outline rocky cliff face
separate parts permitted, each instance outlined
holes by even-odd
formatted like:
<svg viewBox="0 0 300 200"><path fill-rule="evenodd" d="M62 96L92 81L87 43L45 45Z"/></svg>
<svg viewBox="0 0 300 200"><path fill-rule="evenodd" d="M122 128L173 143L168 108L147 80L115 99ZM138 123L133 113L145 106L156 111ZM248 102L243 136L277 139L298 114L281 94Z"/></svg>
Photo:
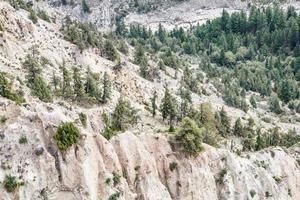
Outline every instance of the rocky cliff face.
<svg viewBox="0 0 300 200"><path fill-rule="evenodd" d="M149 113L144 110L141 111L142 118L137 126L112 138L109 142L100 133L104 129L100 114L104 111L110 112L113 108L118 96L122 93L129 98L136 107L143 109L143 102L150 97L152 91L156 87L160 99L163 93L163 86L168 82L173 93L178 90L180 78L174 79L162 74L159 81L151 82L141 78L138 74L138 66L131 64L131 56L120 55L126 66L121 73L115 75L112 69L113 63L101 57L91 49L81 52L72 44L64 40L59 30L61 18L68 12L81 19L96 20L101 24L111 25L112 9L115 2L103 1L97 3L103 10L92 7L93 13L88 16L80 14L79 8L57 7L54 1L49 5L40 1L41 6L58 19L52 24L40 20L35 26L28 18L28 12L23 10L15 11L8 3L0 2L0 24L6 29L0 36L0 69L13 75L19 79L15 81L17 87L25 83L25 72L21 63L29 50L34 47L53 64L43 66L43 76L50 82L52 71L59 71L59 66L65 58L75 65L90 66L91 70L99 73L108 72L114 82L112 99L109 105L86 107L59 99L51 103L43 103L31 95L29 89L24 87L27 104L21 106L0 96L0 116L5 116L7 120L0 123L0 181L4 180L5 175L12 174L24 182L17 193L9 193L0 185L0 200L19 199L23 200L34 199L96 200L101 199L123 199L166 200L170 199L181 200L247 199L300 200L300 167L296 160L299 159L299 146L291 149L272 148L253 153L236 154L227 149L217 149L207 145L197 158L188 157L181 152L170 136L162 130L166 126L159 120L151 118ZM53 136L59 124L68 121L75 121L81 132L81 138L79 143L63 153L57 149ZM207 82L205 86L212 96L193 96L195 102L211 101L216 110L225 104L217 95L213 86ZM255 120L260 113L250 112L244 114L235 108L227 108L232 118L252 116ZM77 117L80 112L86 112L90 123L84 128ZM24 135L27 139L27 144L19 144L19 138ZM172 77L174 72L171 68L166 70ZM135 13L127 17L129 23ZM298 124L292 124L295 128L299 128ZM182 77L180 71L177 77Z"/></svg>
<svg viewBox="0 0 300 200"><path fill-rule="evenodd" d="M123 133L115 137L109 142L97 133L82 128L82 137L80 143L64 153L57 150L52 138L56 126L62 121L72 119L76 111L72 109L68 110L54 106L32 105L21 108L1 99L1 113L5 112L8 118L7 122L1 126L1 169L0 174L1 180L7 171L17 174L26 182L18 194L13 196L0 189L2 199L93 199L107 199L113 194L120 191L120 199L149 199L153 200L182 199L267 199L281 200L286 199L299 199L300 170L292 152L299 151L298 147L294 151L277 148L264 150L260 152L245 154L239 156L227 150L216 149L206 145L204 150L197 158L188 158L170 145L168 137L163 134L152 134L144 133L134 134L130 132ZM25 133L29 141L27 145L18 144L18 138ZM270 197L266 197L267 193Z"/></svg>

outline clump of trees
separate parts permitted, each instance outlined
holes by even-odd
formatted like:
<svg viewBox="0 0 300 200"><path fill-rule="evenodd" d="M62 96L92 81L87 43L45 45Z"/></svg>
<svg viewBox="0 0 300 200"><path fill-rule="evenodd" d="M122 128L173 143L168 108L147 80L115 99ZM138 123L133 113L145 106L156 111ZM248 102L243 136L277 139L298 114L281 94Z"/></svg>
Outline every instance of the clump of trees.
<svg viewBox="0 0 300 200"><path fill-rule="evenodd" d="M60 124L54 136L53 137L56 142L59 149L64 151L66 150L74 144L78 143L78 142L80 138L80 132L78 128L71 122L66 122L61 124Z"/></svg>
<svg viewBox="0 0 300 200"><path fill-rule="evenodd" d="M62 28L62 32L64 35L66 40L70 41L71 42L79 47L79 49L83 50L87 48L94 47L101 49L103 42L102 43L103 38L101 33L97 30L97 28L90 24L89 24L73 21L69 18L71 17L66 17Z"/></svg>
<svg viewBox="0 0 300 200"><path fill-rule="evenodd" d="M100 103L105 104L109 101L111 94L111 81L107 72L105 71L101 79L100 74L94 73L88 68L84 77L79 67L73 67L72 74L68 69L66 62L64 62L61 68L62 74L62 80L53 72L52 83L56 94L65 98L74 100L78 102L93 103Z"/></svg>

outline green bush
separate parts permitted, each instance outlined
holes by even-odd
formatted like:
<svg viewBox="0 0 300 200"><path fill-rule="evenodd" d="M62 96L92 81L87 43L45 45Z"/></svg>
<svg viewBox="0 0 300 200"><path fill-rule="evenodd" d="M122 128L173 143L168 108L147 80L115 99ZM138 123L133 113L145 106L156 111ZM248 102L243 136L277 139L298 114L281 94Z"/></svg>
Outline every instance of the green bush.
<svg viewBox="0 0 300 200"><path fill-rule="evenodd" d="M116 200L120 197L121 193L119 192L115 192L114 194L110 195L110 196L108 200Z"/></svg>
<svg viewBox="0 0 300 200"><path fill-rule="evenodd" d="M55 135L53 136L57 143L58 148L61 150L66 150L74 144L76 144L79 140L80 136L80 132L78 128L71 122L65 122L67 123L62 123L58 128Z"/></svg>
<svg viewBox="0 0 300 200"><path fill-rule="evenodd" d="M18 190L18 189L23 183L17 181L16 177L11 175L6 175L5 179L3 183L4 187L8 193L9 192L12 193Z"/></svg>
<svg viewBox="0 0 300 200"><path fill-rule="evenodd" d="M250 190L250 196L253 198L255 195L256 194L255 190Z"/></svg>
<svg viewBox="0 0 300 200"><path fill-rule="evenodd" d="M27 142L27 137L24 135L22 135L19 139L19 144L26 144Z"/></svg>

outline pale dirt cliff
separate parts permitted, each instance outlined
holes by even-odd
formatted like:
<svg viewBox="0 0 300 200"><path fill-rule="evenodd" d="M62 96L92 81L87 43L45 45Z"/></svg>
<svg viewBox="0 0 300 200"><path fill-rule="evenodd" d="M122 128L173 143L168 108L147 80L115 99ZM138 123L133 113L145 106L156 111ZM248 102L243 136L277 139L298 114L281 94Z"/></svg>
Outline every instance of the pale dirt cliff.
<svg viewBox="0 0 300 200"><path fill-rule="evenodd" d="M89 65L92 71L101 73L108 72L113 81L113 96L108 105L102 106L83 107L58 98L52 103L44 103L30 95L29 89L24 87L25 97L27 101L26 105L20 106L9 100L0 97L0 115L7 116L7 121L0 124L0 181L2 182L6 174L13 174L25 182L15 194L7 193L0 183L0 200L18 199L23 200L39 199L60 200L108 200L112 195L120 193L119 199L130 200L134 199L153 200L215 200L219 199L234 200L260 199L277 200L300 200L300 166L295 159L299 159L300 147L294 147L290 149L272 148L253 153L244 153L238 155L225 148L215 148L207 145L197 158L186 157L174 143L171 136L163 131L166 127L161 119L153 119L148 112L144 110L143 102L149 99L154 88L158 91L160 100L164 90L163 86L168 83L173 93L178 89L181 71L176 79L172 78L174 71L168 68L170 76L160 73L161 79L150 82L138 76L138 66L131 64L131 57L121 56L125 66L123 71L116 75L112 69L113 63L101 57L90 48L82 53L72 44L64 40L59 30L64 8L58 9L50 6L44 2L40 2L48 12L57 18L56 23L48 23L40 19L35 26L28 17L28 12L23 10L15 11L8 3L0 2L0 23L5 27L5 32L0 34L0 69L17 77L22 81L15 80L15 86L20 86L25 79L25 71L22 67L22 61L31 47L36 46L41 55L50 60L53 65L45 65L43 69L43 77L49 81L53 71L59 72L59 66L65 58L75 65L82 65L85 70ZM132 104L141 109L141 119L138 125L114 137L109 141L102 137L103 123L101 119L102 110L110 113L121 93L131 100ZM81 138L79 143L62 154L57 148L53 136L59 124L68 121L75 121L81 132ZM213 104L215 110L220 109L224 104L211 84L205 84L211 96L201 96L193 95L193 100L197 103L209 101ZM259 111L244 113L238 109L226 107L231 118L252 116L258 123L264 123L257 117L268 113L262 109L263 105L259 105ZM79 122L78 115L81 111L87 113L88 119L88 125L85 129ZM299 129L299 123L291 124L281 124L275 115L273 119L279 126ZM19 144L18 140L22 135L26 135L28 144ZM177 167L173 170L169 169L171 163L177 163ZM113 182L115 176L120 176L120 181Z"/></svg>

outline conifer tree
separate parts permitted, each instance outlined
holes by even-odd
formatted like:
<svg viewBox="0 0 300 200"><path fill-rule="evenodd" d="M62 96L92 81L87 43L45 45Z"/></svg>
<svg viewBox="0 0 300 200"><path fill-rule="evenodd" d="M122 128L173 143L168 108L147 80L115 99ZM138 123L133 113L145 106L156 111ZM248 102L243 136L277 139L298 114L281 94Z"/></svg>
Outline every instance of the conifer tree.
<svg viewBox="0 0 300 200"><path fill-rule="evenodd" d="M87 93L90 97L94 97L95 99L99 99L99 90L97 84L97 80L95 78L95 74L92 73L90 69L90 68L87 69L86 80L84 84L85 93Z"/></svg>
<svg viewBox="0 0 300 200"><path fill-rule="evenodd" d="M176 99L172 96L168 88L166 86L165 91L165 93L161 103L160 108L162 114L163 120L169 118L169 121L171 125L173 121L176 118L177 114L177 103Z"/></svg>
<svg viewBox="0 0 300 200"><path fill-rule="evenodd" d="M108 59L112 61L117 61L115 60L119 59L119 55L116 49L110 39L107 39L104 44L103 53L104 56Z"/></svg>
<svg viewBox="0 0 300 200"><path fill-rule="evenodd" d="M75 96L76 99L79 100L83 98L85 94L84 87L81 75L80 74L79 68L75 67L73 69L73 89Z"/></svg>
<svg viewBox="0 0 300 200"><path fill-rule="evenodd" d="M242 125L241 120L242 119L238 118L235 123L233 130L233 134L236 136L242 136L243 134L243 130L244 132L243 128L244 129Z"/></svg>
<svg viewBox="0 0 300 200"><path fill-rule="evenodd" d="M250 98L250 102L253 108L257 108L257 106L256 101L254 96L252 95Z"/></svg>
<svg viewBox="0 0 300 200"><path fill-rule="evenodd" d="M71 78L70 73L66 67L65 66L65 62L62 67L63 78L62 85L62 95L66 98L68 98L72 96L73 95L73 91L71 85Z"/></svg>
<svg viewBox="0 0 300 200"><path fill-rule="evenodd" d="M101 103L105 104L109 100L111 92L111 83L108 76L107 72L105 72L103 78L103 88L101 100Z"/></svg>
<svg viewBox="0 0 300 200"><path fill-rule="evenodd" d="M230 133L230 121L229 117L228 117L226 112L223 106L220 112L220 114L221 126L219 130L220 134L224 137L227 137Z"/></svg>
<svg viewBox="0 0 300 200"><path fill-rule="evenodd" d="M83 12L88 13L92 12L90 10L90 8L88 4L87 4L86 0L82 0L82 8Z"/></svg>
<svg viewBox="0 0 300 200"><path fill-rule="evenodd" d="M137 110L132 107L129 101L126 100L122 97L120 97L113 113L112 116L111 126L114 131L124 131L129 125L133 125L136 124L138 119Z"/></svg>
<svg viewBox="0 0 300 200"><path fill-rule="evenodd" d="M155 90L151 99L152 116L155 117L156 116L157 104L156 105L157 97L157 91Z"/></svg>
<svg viewBox="0 0 300 200"><path fill-rule="evenodd" d="M59 76L58 78L53 70L52 77L52 83L54 87L54 91L57 92L59 89L60 85L60 81Z"/></svg>

